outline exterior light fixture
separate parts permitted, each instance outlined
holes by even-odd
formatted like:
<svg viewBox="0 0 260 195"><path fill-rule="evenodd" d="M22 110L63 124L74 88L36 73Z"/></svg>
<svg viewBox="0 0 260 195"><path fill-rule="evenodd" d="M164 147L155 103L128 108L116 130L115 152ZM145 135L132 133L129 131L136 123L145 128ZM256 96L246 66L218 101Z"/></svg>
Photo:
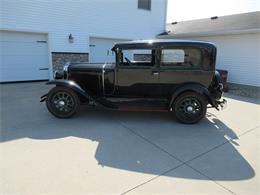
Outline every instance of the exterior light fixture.
<svg viewBox="0 0 260 195"><path fill-rule="evenodd" d="M74 38L71 33L70 35L69 33L69 37L68 40L69 38L69 43L73 43L74 42Z"/></svg>

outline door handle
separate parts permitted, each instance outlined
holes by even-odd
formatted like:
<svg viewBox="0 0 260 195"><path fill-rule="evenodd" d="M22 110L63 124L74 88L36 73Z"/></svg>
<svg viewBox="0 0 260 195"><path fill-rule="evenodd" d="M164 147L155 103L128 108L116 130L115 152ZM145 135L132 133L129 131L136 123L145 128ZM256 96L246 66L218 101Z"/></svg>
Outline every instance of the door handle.
<svg viewBox="0 0 260 195"><path fill-rule="evenodd" d="M159 72L152 72L153 75L159 75Z"/></svg>

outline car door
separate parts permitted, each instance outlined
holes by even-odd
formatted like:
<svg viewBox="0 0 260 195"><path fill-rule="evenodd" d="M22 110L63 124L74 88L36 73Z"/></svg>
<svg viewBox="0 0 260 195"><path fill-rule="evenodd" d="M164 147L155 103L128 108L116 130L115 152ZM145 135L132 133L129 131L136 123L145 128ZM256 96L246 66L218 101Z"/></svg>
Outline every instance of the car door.
<svg viewBox="0 0 260 195"><path fill-rule="evenodd" d="M156 58L156 50L138 50L125 50L121 52L121 59L118 64L117 69L117 81L118 95L122 96L133 97L156 97L160 96L159 73L159 65Z"/></svg>
<svg viewBox="0 0 260 195"><path fill-rule="evenodd" d="M203 56L203 52L199 47L187 46L175 46L173 47L165 47L161 49L160 56L160 81L162 92L162 96L168 96L172 94L177 86L186 83L199 83L206 86L212 79L212 75L208 73L207 67L203 69L203 65L207 60L207 56Z"/></svg>

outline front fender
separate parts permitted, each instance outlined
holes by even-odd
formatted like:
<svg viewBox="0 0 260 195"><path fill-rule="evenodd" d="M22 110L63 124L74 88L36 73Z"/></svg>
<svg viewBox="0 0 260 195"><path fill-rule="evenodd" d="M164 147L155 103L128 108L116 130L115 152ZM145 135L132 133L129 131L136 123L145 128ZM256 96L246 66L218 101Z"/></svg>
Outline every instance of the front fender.
<svg viewBox="0 0 260 195"><path fill-rule="evenodd" d="M90 100L91 99L93 98L83 89L75 82L70 80L52 80L48 82L45 84L49 85L53 84L57 86L61 86L66 87L73 90L74 91L80 95Z"/></svg>
<svg viewBox="0 0 260 195"><path fill-rule="evenodd" d="M114 103L109 101L104 98L94 98L94 96L93 96L80 87L76 82L68 80L52 80L48 82L45 84L49 85L53 84L57 86L62 86L73 90L78 94L85 98L105 107L114 108L116 108L116 106L112 104ZM45 101L48 94L46 94L41 97L41 102Z"/></svg>
<svg viewBox="0 0 260 195"><path fill-rule="evenodd" d="M188 83L190 84L185 84L177 88L172 95L171 100L169 106L169 107L173 107L172 106L177 97L181 94L188 91L192 91L200 94L205 96L210 104L214 107L217 108L217 105L214 100L211 96L209 90L205 87L199 84L195 83Z"/></svg>

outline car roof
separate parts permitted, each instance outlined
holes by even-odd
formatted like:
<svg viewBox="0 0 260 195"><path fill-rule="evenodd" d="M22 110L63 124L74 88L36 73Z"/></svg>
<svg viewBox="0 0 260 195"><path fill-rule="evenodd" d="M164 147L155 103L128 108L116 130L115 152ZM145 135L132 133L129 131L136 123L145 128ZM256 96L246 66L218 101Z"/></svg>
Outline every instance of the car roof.
<svg viewBox="0 0 260 195"><path fill-rule="evenodd" d="M213 43L204 41L194 40L190 40L172 39L153 39L149 40L141 40L127 41L115 43L113 49L118 48L127 49L127 48L131 49L136 48L151 48L161 46L165 46L182 45L187 45L191 46L191 45L208 47L213 48L215 48L215 46Z"/></svg>

